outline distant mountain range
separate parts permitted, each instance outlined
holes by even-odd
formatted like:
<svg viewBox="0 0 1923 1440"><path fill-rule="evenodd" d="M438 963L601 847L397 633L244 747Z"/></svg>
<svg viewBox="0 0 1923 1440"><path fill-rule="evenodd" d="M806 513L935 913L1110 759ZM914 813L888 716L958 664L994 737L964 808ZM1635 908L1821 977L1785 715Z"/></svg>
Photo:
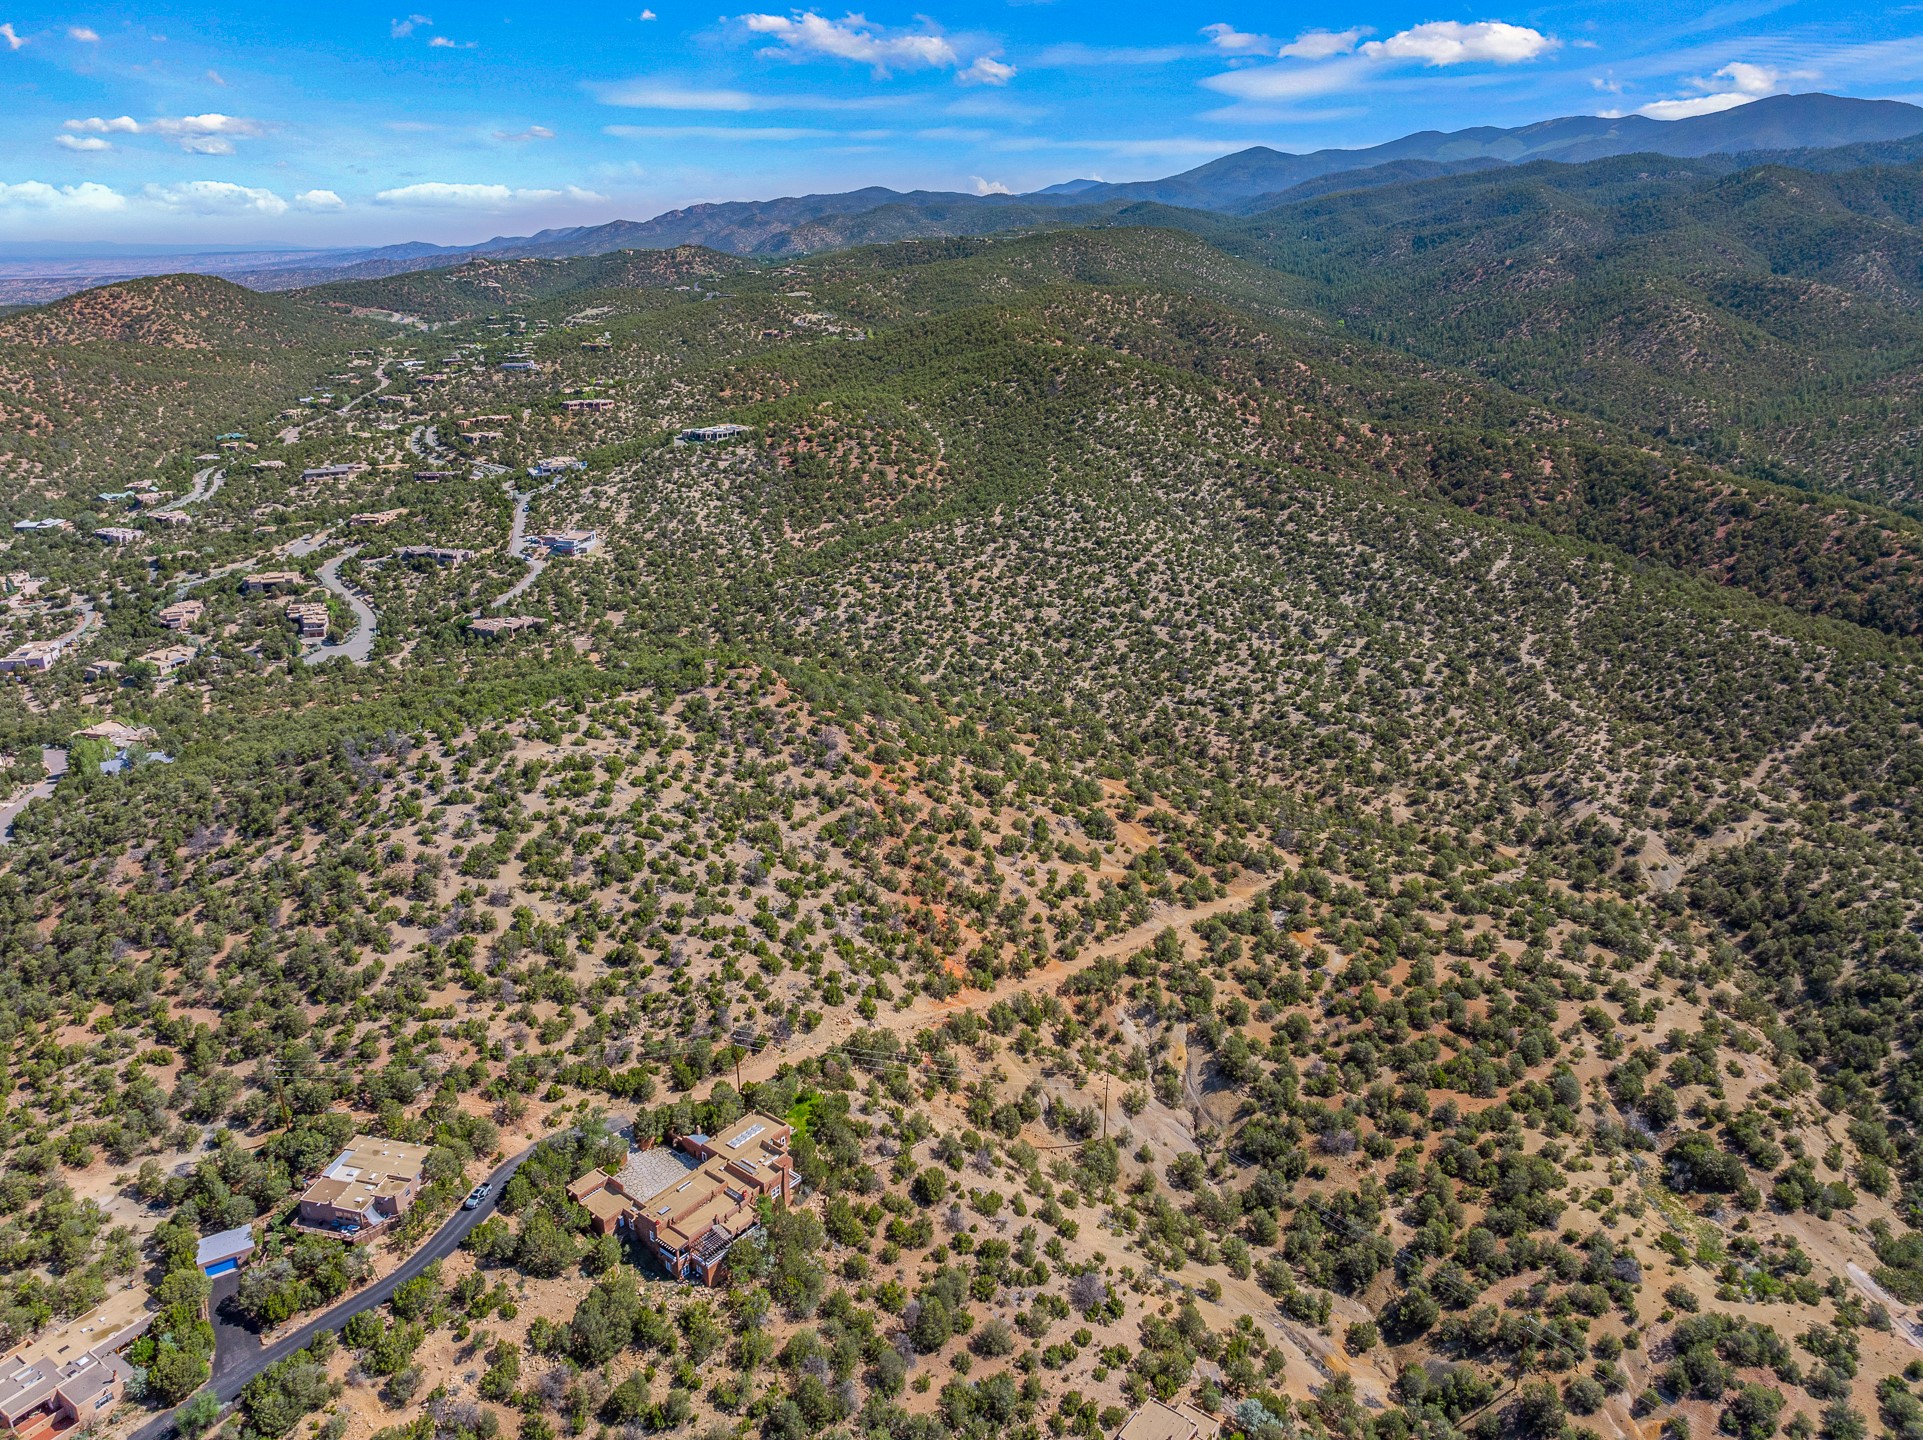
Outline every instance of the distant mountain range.
<svg viewBox="0 0 1923 1440"><path fill-rule="evenodd" d="M737 255L802 254L859 243L1126 219L1131 206L1170 206L1240 217L1333 191L1413 182L1466 171L1545 160L1573 163L1635 153L1681 157L1777 155L1794 164L1811 152L1884 145L1923 135L1923 106L1812 93L1765 98L1730 110L1668 122L1642 117L1571 116L1520 127L1418 132L1374 147L1293 154L1256 146L1162 179L1123 183L1075 179L1020 196L866 188L842 193L694 205L641 221L619 220L451 247L415 242L370 249L265 253L120 256L91 265L75 259L52 264L0 258L0 301L39 302L109 279L176 270L218 274L258 289L277 290L452 266L477 258L565 258L694 244Z"/></svg>

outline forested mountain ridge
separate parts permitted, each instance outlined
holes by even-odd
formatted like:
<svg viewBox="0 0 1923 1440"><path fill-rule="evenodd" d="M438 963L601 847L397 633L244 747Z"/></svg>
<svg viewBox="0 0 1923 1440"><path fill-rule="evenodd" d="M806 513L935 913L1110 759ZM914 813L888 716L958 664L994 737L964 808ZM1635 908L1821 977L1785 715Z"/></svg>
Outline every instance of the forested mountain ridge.
<svg viewBox="0 0 1923 1440"><path fill-rule="evenodd" d="M1629 156L1575 167L1535 166L1337 196L1286 206L1248 222L1244 239L1214 236L1223 245L1293 277L1296 301L1334 315L1387 343L1472 369L1551 403L1590 411L1768 477L1907 503L1914 494L1912 389L1923 295L1923 232L1918 231L1919 168L1915 163L1823 174L1771 166L1727 174Z"/></svg>
<svg viewBox="0 0 1923 1440"><path fill-rule="evenodd" d="M542 1144L455 1256L245 1387L223 1436L460 1440L571 1435L1103 1437L1150 1398L1193 1404L1246 1440L1635 1440L1651 1432L1855 1440L1923 1418L1912 1326L1922 1294L1917 989L1923 962L1923 685L1916 520L1879 504L1730 472L1587 392L1558 400L1445 355L1494 303L1569 325L1568 256L1614 256L1640 205L1690 241L1752 225L1728 268L1762 267L1772 214L1840 240L1815 281L1849 298L1839 330L1783 327L1776 343L1822 362L1904 322L1900 273L1872 300L1858 224L1907 225L1895 175L1804 193L1761 169L1741 202L1696 171L1652 183L1618 167L1561 189L1530 172L1446 176L1240 221L1142 206L1165 223L889 244L768 264L690 250L502 263L260 299L195 279L4 321L126 373L155 335L207 367L193 414L171 393L116 391L114 423L143 439L15 506L77 523L11 536L4 643L73 632L51 668L0 689L0 749L23 802L55 745L69 767L15 815L0 855L0 1331L11 1344L85 1314L124 1279L156 1307L121 1430L184 1400L183 1429L216 1424L197 1238L251 1224L259 1246L224 1313L279 1334L411 1251L499 1156ZM671 1283L639 1248L597 1233L567 1184L628 1150L729 1124L751 1106L790 1123L805 1197L736 1241L717 1290ZM292 1228L295 1195L356 1130L429 1146L428 1191L398 1231L364 1248ZM1382 264L1385 292L1415 297L1423 254L1456 286L1417 333L1352 280L1370 203L1440 241ZM98 493L145 470L195 482L173 523ZM1505 197L1550 226L1525 289L1462 278L1529 244ZM1325 274L1281 222L1326 216ZM88 533L108 507L136 539L107 548ZM41 444L106 433L59 414ZM1725 330L1703 330L1704 362L1730 363Z"/></svg>

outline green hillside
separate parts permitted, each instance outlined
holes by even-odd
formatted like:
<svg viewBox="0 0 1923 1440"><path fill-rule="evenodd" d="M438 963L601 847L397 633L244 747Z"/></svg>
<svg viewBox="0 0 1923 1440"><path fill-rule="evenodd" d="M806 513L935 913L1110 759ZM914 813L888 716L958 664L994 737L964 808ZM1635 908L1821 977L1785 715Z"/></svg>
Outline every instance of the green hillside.
<svg viewBox="0 0 1923 1440"><path fill-rule="evenodd" d="M1911 1436L1923 1408L1910 1308L1922 1301L1923 576L1896 396L1914 337L1913 197L1900 166L1835 174L1631 160L1394 182L1230 221L1144 205L1080 229L916 239L750 261L693 249L471 264L270 297L171 276L0 319L13 405L66 385L28 435L44 477L213 473L193 455L226 432L222 482L110 550L79 528L11 536L0 649L67 636L52 663L0 688L0 776L13 803L0 869L0 1338L19 1346L106 1303L152 1302L130 1414L241 1440L621 1437L1102 1440L1153 1401L1186 1404L1242 1440L1545 1440ZM297 1223L301 1192L357 1133L423 1147L420 1196L355 1245ZM460 1246L216 1405L198 1400L244 1327L283 1336L405 1261L454 1213L476 1220ZM750 1121L771 1145L697 1206L671 1147ZM715 1286L668 1274L613 1174L648 1214L693 1205ZM213 1300L197 1241L245 1225L257 1252ZM766 1164L803 1182L782 1201L729 1189ZM472 1185L524 1153L520 1170L465 1212Z"/></svg>

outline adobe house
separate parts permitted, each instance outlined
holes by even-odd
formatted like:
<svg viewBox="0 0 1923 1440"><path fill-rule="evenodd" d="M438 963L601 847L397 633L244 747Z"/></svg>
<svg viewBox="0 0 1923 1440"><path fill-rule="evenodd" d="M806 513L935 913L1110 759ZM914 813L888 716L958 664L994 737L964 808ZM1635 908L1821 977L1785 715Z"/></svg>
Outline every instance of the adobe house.
<svg viewBox="0 0 1923 1440"><path fill-rule="evenodd" d="M295 1228L360 1240L379 1232L409 1209L423 1187L423 1171L430 1147L356 1134L345 1149L301 1195Z"/></svg>
<svg viewBox="0 0 1923 1440"><path fill-rule="evenodd" d="M748 1114L714 1137L685 1135L670 1149L632 1152L618 1176L594 1170L569 1185L569 1197L588 1211L599 1234L622 1232L633 1235L654 1254L672 1277L716 1283L732 1244L755 1227L759 1202L765 1198L785 1206L793 1196L794 1172L789 1147L792 1131L787 1124L759 1112Z"/></svg>

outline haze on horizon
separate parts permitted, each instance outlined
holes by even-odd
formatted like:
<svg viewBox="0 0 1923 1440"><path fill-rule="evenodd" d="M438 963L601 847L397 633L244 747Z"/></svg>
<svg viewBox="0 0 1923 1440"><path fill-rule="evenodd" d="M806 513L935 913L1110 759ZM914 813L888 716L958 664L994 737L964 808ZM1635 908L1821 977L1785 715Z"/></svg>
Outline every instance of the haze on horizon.
<svg viewBox="0 0 1923 1440"><path fill-rule="evenodd" d="M0 242L94 241L337 246L427 240L445 243L658 213L683 204L864 187L1022 192L1081 175L1117 181L1166 174L1256 143L1291 151L1374 144L1415 130L1522 124L1572 113L1639 113L1669 120L1806 89L1905 101L1923 98L1923 19L1845 0L1759 0L1683 5L1578 3L1445 7L1372 0L1335 12L1290 11L1238 1L1146 9L1089 3L743 9L726 13L677 3L540 7L511 3L455 10L263 5L241 12L189 3L118 9L39 5L0 11L0 78L8 103L1 125Z"/></svg>

